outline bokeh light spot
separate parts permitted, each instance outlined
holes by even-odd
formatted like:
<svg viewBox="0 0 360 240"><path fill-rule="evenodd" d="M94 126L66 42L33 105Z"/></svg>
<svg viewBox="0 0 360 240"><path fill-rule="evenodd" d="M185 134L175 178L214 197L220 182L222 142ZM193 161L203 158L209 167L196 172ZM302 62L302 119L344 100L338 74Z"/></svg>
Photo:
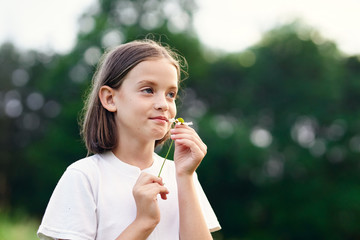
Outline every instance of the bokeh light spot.
<svg viewBox="0 0 360 240"><path fill-rule="evenodd" d="M272 142L272 138L273 140L271 133L267 130L263 128L257 127L256 127L251 131L250 138L251 141L255 146L263 148L268 147Z"/></svg>

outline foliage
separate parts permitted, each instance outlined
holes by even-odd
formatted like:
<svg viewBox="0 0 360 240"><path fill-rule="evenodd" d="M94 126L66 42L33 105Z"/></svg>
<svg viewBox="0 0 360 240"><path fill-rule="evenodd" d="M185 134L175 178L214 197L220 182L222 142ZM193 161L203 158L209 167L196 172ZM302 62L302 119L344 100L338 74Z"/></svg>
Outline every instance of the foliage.
<svg viewBox="0 0 360 240"><path fill-rule="evenodd" d="M220 220L226 219L226 236L239 236L251 239L355 239L360 236L355 223L360 220L359 189L356 183L359 179L359 165L357 160L359 156L359 117L354 108L354 103L359 101L359 90L358 86L360 64L358 58L341 56L334 44L325 40L317 42L313 39L316 34L313 29L303 30L299 38L299 25L295 23L269 32L259 44L241 53L228 55L213 63L205 78L208 84L201 83L194 87L207 109L207 114L200 118L201 134L208 142L209 154L201 169L201 176L209 197L217 209Z"/></svg>
<svg viewBox="0 0 360 240"><path fill-rule="evenodd" d="M123 42L148 36L153 33L153 37L175 47L186 57L189 64L189 79L183 83L184 90L182 99L179 103L179 115L194 123L204 141L208 146L208 154L198 170L199 177L223 228L222 232L215 234L215 239L355 239L360 238L360 232L356 224L360 219L359 163L360 143L360 118L357 106L360 100L360 67L359 56L343 56L331 41L324 39L313 29L297 22L274 29L263 36L262 41L250 48L238 53L220 54L203 47L192 30L192 16L195 5L193 1L127 0L103 0L81 17L77 44L71 52L65 55L34 52L19 52L9 43L0 48L0 69L2 73L0 84L0 152L2 157L0 163L0 206L15 209L22 206L38 217L42 215L56 182L69 164L85 156L86 152L79 136L78 120L83 104L83 100L101 53L108 48Z"/></svg>

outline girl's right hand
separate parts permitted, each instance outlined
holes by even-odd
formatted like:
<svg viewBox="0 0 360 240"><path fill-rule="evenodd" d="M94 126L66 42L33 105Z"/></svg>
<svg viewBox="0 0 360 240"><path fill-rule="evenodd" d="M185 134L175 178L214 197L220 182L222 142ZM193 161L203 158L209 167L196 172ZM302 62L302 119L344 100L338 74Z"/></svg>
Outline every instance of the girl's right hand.
<svg viewBox="0 0 360 240"><path fill-rule="evenodd" d="M136 218L115 240L138 240L147 239L159 222L160 220L160 212L157 201L157 195L160 194L162 199L167 199L166 194L170 193L163 185L162 179L153 175L146 173L141 173L135 184L133 188L133 195L136 203L137 213Z"/></svg>
<svg viewBox="0 0 360 240"><path fill-rule="evenodd" d="M159 223L160 219L160 212L157 201L157 195L160 194L162 199L166 200L167 196L166 195L170 192L163 185L162 179L153 175L143 172L139 177L133 188L133 194L136 204L137 209L137 213L136 220L147 226L155 228L158 223Z"/></svg>

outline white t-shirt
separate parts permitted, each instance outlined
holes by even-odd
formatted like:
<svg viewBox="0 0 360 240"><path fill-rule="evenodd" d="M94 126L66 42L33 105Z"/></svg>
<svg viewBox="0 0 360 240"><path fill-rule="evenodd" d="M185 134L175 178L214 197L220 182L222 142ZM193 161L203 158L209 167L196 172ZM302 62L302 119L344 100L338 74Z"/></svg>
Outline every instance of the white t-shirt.
<svg viewBox="0 0 360 240"><path fill-rule="evenodd" d="M78 161L69 166L59 181L52 195L38 231L39 239L103 240L114 240L136 218L136 206L132 191L134 185L142 171L152 174L157 175L163 162L163 158L154 153L154 162L152 166L143 170L121 161L111 151L103 154L97 154ZM157 197L160 210L160 222L148 238L150 240L179 239L179 212L177 188L174 162L167 159L161 174L163 181L169 192L167 201ZM205 195L197 178L194 173L194 181L197 191L200 204L210 231L216 231L221 228L214 212Z"/></svg>

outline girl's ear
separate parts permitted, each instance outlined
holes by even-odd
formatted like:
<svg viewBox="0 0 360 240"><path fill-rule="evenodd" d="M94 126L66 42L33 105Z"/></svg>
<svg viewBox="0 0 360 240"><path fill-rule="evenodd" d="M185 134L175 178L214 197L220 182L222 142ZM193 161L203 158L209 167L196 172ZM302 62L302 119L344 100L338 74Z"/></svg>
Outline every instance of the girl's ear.
<svg viewBox="0 0 360 240"><path fill-rule="evenodd" d="M110 112L116 112L116 107L114 99L115 93L114 89L108 86L102 86L99 91L99 98L101 102L102 106Z"/></svg>

